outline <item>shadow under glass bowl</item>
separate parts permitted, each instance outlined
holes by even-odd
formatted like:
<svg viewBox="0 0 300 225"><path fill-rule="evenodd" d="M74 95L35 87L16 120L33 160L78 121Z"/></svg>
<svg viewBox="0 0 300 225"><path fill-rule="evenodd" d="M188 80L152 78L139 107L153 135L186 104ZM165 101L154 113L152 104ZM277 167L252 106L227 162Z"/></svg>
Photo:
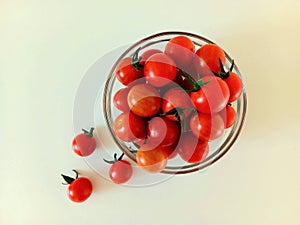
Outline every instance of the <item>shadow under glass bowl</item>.
<svg viewBox="0 0 300 225"><path fill-rule="evenodd" d="M104 90L103 103L103 111L107 126L113 138L115 143L120 149L123 152L132 160L136 162L135 155L131 152L132 148L132 144L120 140L114 135L113 126L113 122L117 115L114 113L113 96L118 89L123 87L116 79L116 67L123 58L128 57L132 57L138 48L141 48L141 51L154 48L162 50L168 41L174 37L181 35L185 36L191 39L197 49L203 45L213 42L201 36L187 32L173 31L168 32L161 32L147 37L131 45L115 62L107 78ZM185 174L206 169L206 168L215 163L225 155L236 141L241 131L245 120L247 108L247 98L246 91L242 76L236 64L234 64L233 72L235 72L241 79L243 83L243 92L239 99L232 105L236 111L236 120L233 126L227 129L222 138L213 144L213 149L210 145L210 150L208 156L201 163L187 163L182 160L178 159L173 162L173 160L169 160L165 169L160 173L171 174ZM226 56L226 62L224 66L228 69L234 60L224 51Z"/></svg>

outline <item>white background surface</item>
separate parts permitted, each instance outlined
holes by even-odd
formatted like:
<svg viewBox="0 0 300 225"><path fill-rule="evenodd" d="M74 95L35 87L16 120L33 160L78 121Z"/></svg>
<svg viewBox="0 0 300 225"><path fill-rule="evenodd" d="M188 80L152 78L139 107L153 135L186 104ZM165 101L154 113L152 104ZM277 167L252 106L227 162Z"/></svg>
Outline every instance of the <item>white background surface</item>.
<svg viewBox="0 0 300 225"><path fill-rule="evenodd" d="M300 4L299 0L193 1L102 1L33 1L1 0L0 5L0 152L0 225L59 224L103 224L110 225L155 224L258 225L300 225L300 151L298 142L300 138L300 103L299 99L300 67ZM72 112L74 96L81 79L89 66L105 53L121 45L130 43L153 33L168 30L180 30L193 32L208 37L223 47L236 61L245 78L249 101L248 117L242 134L230 153L220 162L205 172L175 177L161 184L145 188L128 188L115 185L92 172L84 161L72 153L70 145L73 135ZM61 185L60 172L70 174L73 168L92 179L95 191L89 200L82 204L74 204L66 198L66 187Z"/></svg>

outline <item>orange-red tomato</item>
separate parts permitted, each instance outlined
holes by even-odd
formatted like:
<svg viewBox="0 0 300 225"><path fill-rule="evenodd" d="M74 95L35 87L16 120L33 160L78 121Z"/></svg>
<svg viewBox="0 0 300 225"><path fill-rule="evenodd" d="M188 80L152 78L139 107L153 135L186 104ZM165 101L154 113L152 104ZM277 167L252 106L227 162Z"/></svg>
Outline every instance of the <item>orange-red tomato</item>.
<svg viewBox="0 0 300 225"><path fill-rule="evenodd" d="M182 36L179 36L172 38L167 44L165 48L165 54L169 55L175 62L178 68L185 70L192 62L193 56L194 58L195 48L194 44L188 37Z"/></svg>
<svg viewBox="0 0 300 225"><path fill-rule="evenodd" d="M168 157L162 146L153 147L149 146L148 147L147 144L141 146L136 155L136 160L138 165L143 169L148 172L152 173L156 173L160 172L166 167L167 163Z"/></svg>
<svg viewBox="0 0 300 225"><path fill-rule="evenodd" d="M128 95L127 99L129 107L133 113L139 116L144 117L149 117L155 115L159 110L161 106L161 100L159 92L152 86L148 84L138 84L134 86L133 86L129 92Z"/></svg>
<svg viewBox="0 0 300 225"><path fill-rule="evenodd" d="M220 60L224 66L226 59L225 54L223 50L218 45L212 44L205 44L196 51L196 54L198 59L200 74L206 75L207 71L207 67L213 72L219 72L221 71Z"/></svg>
<svg viewBox="0 0 300 225"><path fill-rule="evenodd" d="M148 59L145 64L144 69L144 75L150 84L157 87L161 87L166 85L173 81L175 79L177 71L176 69L176 65L172 58L165 54L161 53L157 53L148 58Z"/></svg>

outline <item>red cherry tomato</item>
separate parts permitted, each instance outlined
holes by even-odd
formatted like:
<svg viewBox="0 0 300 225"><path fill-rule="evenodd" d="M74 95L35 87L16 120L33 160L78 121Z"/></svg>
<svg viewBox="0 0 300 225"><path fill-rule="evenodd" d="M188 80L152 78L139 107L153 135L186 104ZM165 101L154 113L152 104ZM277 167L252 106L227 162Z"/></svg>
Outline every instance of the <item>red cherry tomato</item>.
<svg viewBox="0 0 300 225"><path fill-rule="evenodd" d="M148 50L143 53L142 52L140 63L142 65L144 65L147 59L151 56L157 53L162 53L162 51L157 49L150 49Z"/></svg>
<svg viewBox="0 0 300 225"><path fill-rule="evenodd" d="M203 141L194 136L192 132L185 132L181 137L178 148L178 153L183 160L190 163L198 163L204 160L208 154L209 148L208 142L207 141Z"/></svg>
<svg viewBox="0 0 300 225"><path fill-rule="evenodd" d="M166 167L167 163L168 157L165 151L162 146L158 146L154 148L151 146L147 146L147 144L141 146L136 155L136 160L138 165L143 169L148 172L152 173L156 173L160 172Z"/></svg>
<svg viewBox="0 0 300 225"><path fill-rule="evenodd" d="M191 63L194 56L195 51L195 47L193 42L187 37L183 36L179 36L172 38L167 44L164 53L170 56L175 62L177 66L181 69L186 70L187 66L189 66Z"/></svg>
<svg viewBox="0 0 300 225"><path fill-rule="evenodd" d="M196 51L196 55L198 55L199 56L195 58L197 59L198 58L200 74L204 75L208 72L206 66L208 66L212 72L221 72L220 59L222 63L224 66L226 59L225 54L223 50L218 46L214 44L206 44L204 45Z"/></svg>
<svg viewBox="0 0 300 225"><path fill-rule="evenodd" d="M113 98L113 103L116 108L123 112L129 112L130 110L129 106L128 105L127 99L128 93L130 90L131 89L127 87L125 88L119 89L115 94Z"/></svg>
<svg viewBox="0 0 300 225"><path fill-rule="evenodd" d="M132 176L133 172L132 165L127 160L123 160L124 152L118 159L116 152L114 155L114 159L113 161L109 161L105 159L103 160L106 162L110 164L112 164L109 171L109 175L112 181L117 184L122 184L127 182Z"/></svg>
<svg viewBox="0 0 300 225"><path fill-rule="evenodd" d="M236 119L236 112L234 108L232 106L228 105L220 112L219 113L223 120L225 124L225 128L227 128L231 127L234 123Z"/></svg>
<svg viewBox="0 0 300 225"><path fill-rule="evenodd" d="M229 89L227 85L221 78L213 76L206 76L201 79L205 84L207 81L207 84L203 86L200 90L191 93L191 99L195 106L197 110L201 112L210 114L211 113L215 113L220 111L226 107L230 94Z"/></svg>
<svg viewBox="0 0 300 225"><path fill-rule="evenodd" d="M148 122L148 127L147 134L148 142L146 143L150 143L154 146L162 145L163 146L167 146L171 145L176 142L177 139L179 135L179 129L177 123L167 118L161 116L159 117L155 117L151 118Z"/></svg>
<svg viewBox="0 0 300 225"><path fill-rule="evenodd" d="M94 128L91 128L90 131L83 130L84 133L78 135L73 139L72 144L73 151L78 155L83 157L88 156L92 154L96 148L96 141L94 137L93 139L93 134Z"/></svg>
<svg viewBox="0 0 300 225"><path fill-rule="evenodd" d="M242 81L239 76L235 73L231 72L233 73L230 73L229 77L223 80L226 82L226 83L228 87L230 92L230 96L228 101L230 102L234 102L236 100L241 96L243 87Z"/></svg>
<svg viewBox="0 0 300 225"><path fill-rule="evenodd" d="M114 134L120 139L126 142L130 142L135 140L136 139L145 139L146 135L146 121L142 118L138 116L131 112L127 112L129 113L123 113L121 114L115 119L113 127Z"/></svg>
<svg viewBox="0 0 300 225"><path fill-rule="evenodd" d="M68 187L68 198L74 202L82 202L88 199L90 196L92 192L93 188L91 181L87 178L83 177L78 178L78 174L76 170L72 170L76 173L76 178L72 178L68 176L62 174L62 176L69 186Z"/></svg>
<svg viewBox="0 0 300 225"><path fill-rule="evenodd" d="M132 176L133 171L132 168L131 164L128 161L124 160L119 160L112 165L109 171L109 174L112 181L117 184L121 184L127 182Z"/></svg>
<svg viewBox="0 0 300 225"><path fill-rule="evenodd" d="M161 101L159 92L152 86L148 84L139 84L132 87L128 94L128 99L127 97L128 104L132 112L139 116L144 117L149 117L155 115L159 110L161 106Z"/></svg>
<svg viewBox="0 0 300 225"><path fill-rule="evenodd" d="M144 75L150 84L157 87L161 87L166 85L175 79L176 75L176 65L174 61L168 56L162 53L157 53L148 58L148 59L145 64L144 69Z"/></svg>
<svg viewBox="0 0 300 225"><path fill-rule="evenodd" d="M122 59L118 65L117 64L116 72L116 76L117 78L122 84L127 85L134 81L142 76L142 71L141 69L137 70L132 64L132 58L128 57L123 59Z"/></svg>
<svg viewBox="0 0 300 225"><path fill-rule="evenodd" d="M186 118L187 117L190 115L191 112L192 111L187 109L190 108L190 109L194 108L193 103L192 103L189 95L183 89L177 88L173 88L175 89L171 89L164 94L162 101L162 109L163 113L165 113L169 111L175 109L173 108L182 109L184 108L188 110L182 110ZM166 117L174 121L178 121L178 119L172 115L166 115Z"/></svg>
<svg viewBox="0 0 300 225"><path fill-rule="evenodd" d="M209 141L214 140L221 136L224 132L224 122L219 114L215 114L209 115L211 114L198 113L194 113L196 114L193 114L190 120L190 127L194 135L203 141Z"/></svg>

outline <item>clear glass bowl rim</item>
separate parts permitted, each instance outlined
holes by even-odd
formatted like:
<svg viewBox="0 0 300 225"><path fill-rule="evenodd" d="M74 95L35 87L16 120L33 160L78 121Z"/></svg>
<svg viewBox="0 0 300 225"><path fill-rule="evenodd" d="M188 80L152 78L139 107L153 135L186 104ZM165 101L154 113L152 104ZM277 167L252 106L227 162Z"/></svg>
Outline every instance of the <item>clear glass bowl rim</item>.
<svg viewBox="0 0 300 225"><path fill-rule="evenodd" d="M125 153L127 157L136 162L134 154L130 152L126 145L116 138L114 135L112 127L113 127L113 122L111 118L111 96L112 86L116 78L115 75L115 69L119 62L132 50L145 43L144 47L151 45L151 43L147 45L146 42L162 36L167 36L174 35L174 37L180 35L186 36L207 43L216 44L208 39L202 36L193 33L181 31L167 31L165 32L160 32L146 37L136 42L126 49L115 62L111 69L106 81L104 89L103 104L103 111L107 126L112 137L115 143L120 149L121 151ZM238 108L242 110L237 110L237 117L238 119L227 138L221 146L217 149L215 153L211 155L203 161L199 163L191 164L178 167L169 168L168 166L160 173L171 174L185 174L203 170L214 164L222 158L231 148L238 138L242 130L245 121L247 109L247 96L244 82L241 74L236 64L234 66L234 71L239 75L243 82L243 91L241 97L237 101ZM225 53L227 61L231 64L234 61L224 49L223 50Z"/></svg>

